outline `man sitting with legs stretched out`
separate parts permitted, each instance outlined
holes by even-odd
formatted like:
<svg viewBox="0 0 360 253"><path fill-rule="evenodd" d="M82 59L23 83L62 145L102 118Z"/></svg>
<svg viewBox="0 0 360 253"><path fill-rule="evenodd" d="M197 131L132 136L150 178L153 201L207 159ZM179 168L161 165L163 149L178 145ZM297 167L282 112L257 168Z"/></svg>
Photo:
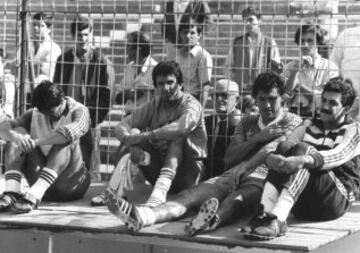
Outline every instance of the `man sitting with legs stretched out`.
<svg viewBox="0 0 360 253"><path fill-rule="evenodd" d="M253 95L256 99L260 110L260 115L247 115L240 122L236 128L233 140L225 155L225 164L235 166L219 176L206 181L195 187L182 191L167 202L155 207L136 206L117 196L110 191L107 191L108 207L111 212L122 220L129 229L137 230L142 227L179 218L186 214L191 209L197 209L204 203L198 215L185 227L185 231L191 235L204 230L226 224L232 221L245 211L250 210L260 200L263 183L268 170L262 165L267 153L274 150L272 141L278 139L301 123L301 119L296 115L286 112L282 106L281 96L284 92L284 82L276 75L272 73L259 74L253 86ZM256 169L248 176L241 174L248 169ZM237 176L241 176L241 180L236 180ZM268 143L267 149L261 150ZM236 152L229 156L229 152ZM220 207L219 202L223 201Z"/></svg>

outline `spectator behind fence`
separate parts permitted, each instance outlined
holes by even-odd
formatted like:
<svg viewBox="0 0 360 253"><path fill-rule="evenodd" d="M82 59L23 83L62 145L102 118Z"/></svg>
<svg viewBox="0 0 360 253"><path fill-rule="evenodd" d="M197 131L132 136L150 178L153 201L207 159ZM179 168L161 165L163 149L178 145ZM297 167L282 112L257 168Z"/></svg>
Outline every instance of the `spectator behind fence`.
<svg viewBox="0 0 360 253"><path fill-rule="evenodd" d="M251 239L266 240L273 239L286 234L287 230L286 221L291 211L299 219L317 222L331 220L339 218L351 207L351 203L355 200L354 194L358 192L360 183L359 159L360 149L359 126L358 122L353 123L347 119L347 114L355 98L355 91L350 81L339 77L331 79L325 86L322 93L320 117L305 121L304 124L295 129L285 142L280 142L275 153L270 153L265 160L269 168L269 173L265 185L258 211L248 225L243 229Z"/></svg>
<svg viewBox="0 0 360 253"><path fill-rule="evenodd" d="M86 107L69 97L65 97L60 87L48 81L42 81L34 90L32 95L34 108L30 109L18 118L0 123L0 136L8 142L5 153L5 191L0 198L0 212L11 210L17 213L26 213L36 209L43 198L52 201L69 201L81 198L88 189L90 182L90 177L83 160L79 142L79 138L89 131L90 125L89 111ZM31 187L23 196L20 191L20 185L23 174Z"/></svg>
<svg viewBox="0 0 360 253"><path fill-rule="evenodd" d="M261 21L261 14L258 8L248 7L242 11L242 15L245 25L245 34L235 38L229 51L225 64L225 76L239 84L239 90L241 94L251 94L252 85L258 74L269 70L273 70L280 73L281 69L280 56L278 48L274 39L263 34L260 29Z"/></svg>
<svg viewBox="0 0 360 253"><path fill-rule="evenodd" d="M253 208L260 200L264 180L267 174L267 169L264 163L266 154L274 150L281 137L294 129L301 122L301 118L296 115L286 112L282 105L282 95L284 91L284 82L279 77L272 73L263 73L258 76L253 87L253 95L260 107L260 115L250 115L243 117L237 127L232 141L226 152L225 161L230 151L232 157L236 156L235 166L217 177L212 178L194 187L184 190L163 204L153 207L134 205L115 195L111 190L107 190L107 204L110 211L125 223L128 229L135 230L158 223L168 221L182 217L191 210L200 210L196 217L185 226L185 232L190 235L215 229L226 224L234 223L238 219L252 212ZM229 149L232 145L236 149Z"/></svg>
<svg viewBox="0 0 360 253"><path fill-rule="evenodd" d="M125 167L117 166L110 181L109 188L114 191L122 197L126 197L122 182L124 178L116 175L129 175L120 171L129 170L130 166L138 166L145 177L154 187L150 196L146 202L145 206L155 206L166 201L168 191L176 192L194 186L198 184L204 172L203 160L207 154L207 138L202 108L199 102L191 95L183 92L183 77L179 63L172 61L166 61L158 64L154 69L152 75L154 85L159 95L149 102L138 108L115 127L115 132L122 145L119 152L120 162L128 158ZM97 196L93 199L92 204L103 204Z"/></svg>
<svg viewBox="0 0 360 253"><path fill-rule="evenodd" d="M207 0L173 0L171 1L167 1L165 5L165 11L164 18L162 22L162 34L165 40L166 48L167 60L175 60L176 55L179 45L179 28L181 24L185 24L191 19L195 20L195 22L204 26L208 25L212 23L211 13L208 5Z"/></svg>
<svg viewBox="0 0 360 253"><path fill-rule="evenodd" d="M339 72L337 66L332 62L322 57L318 52L318 48L324 44L324 37L323 30L318 25L306 24L298 28L295 34L295 42L300 48L301 58L285 65L284 72L287 79L286 87L288 104L290 108L294 113L298 113L302 116L311 117L315 111L319 108L322 89L326 82L333 77L338 76Z"/></svg>
<svg viewBox="0 0 360 253"><path fill-rule="evenodd" d="M115 87L115 103L123 105L124 104L131 109L135 106L143 104L153 98L154 92L154 88L152 78L152 72L157 63L151 56L151 43L149 35L142 31L134 31L128 35L126 51L127 53L127 61L129 62L125 68L124 72L124 76L120 84L120 87Z"/></svg>
<svg viewBox="0 0 360 253"><path fill-rule="evenodd" d="M333 45L338 33L338 22L337 18L339 9L339 0L290 0L290 12L297 14L304 18L306 23L311 24L316 24L320 26L320 28L324 30L324 45L318 49L320 54L323 58L328 59Z"/></svg>
<svg viewBox="0 0 360 253"><path fill-rule="evenodd" d="M89 108L91 120L91 127L94 128L98 123L102 122L109 110L110 102L110 91L109 87L113 87L115 76L112 64L109 59L102 54L99 50L93 48L93 30L92 21L85 16L77 15L71 24L71 34L75 40L75 44L74 48L69 50L58 58L54 78L54 82L61 85L66 95L72 97L77 101L83 104Z"/></svg>
<svg viewBox="0 0 360 253"><path fill-rule="evenodd" d="M34 82L35 86L43 80L53 80L57 58L61 55L61 50L58 44L54 42L52 38L53 28L53 17L49 15L42 12L38 12L33 17L33 45L32 49L33 59L29 59L33 61L34 71Z"/></svg>
<svg viewBox="0 0 360 253"><path fill-rule="evenodd" d="M332 61L339 67L340 73L342 76L351 80L357 93L357 97L349 113L349 115L355 120L360 120L360 115L359 111L360 105L359 99L360 93L360 26L345 29L340 33L335 42L333 50L331 54L330 59Z"/></svg>
<svg viewBox="0 0 360 253"><path fill-rule="evenodd" d="M215 113L206 117L205 118L205 123L208 136L208 156L205 160L205 164L206 170L205 179L219 175L225 171L224 154L234 134L235 128L238 124L241 118L241 112L235 107L239 99L239 93L238 84L228 79L220 79L215 84L213 94L213 98L215 109Z"/></svg>
<svg viewBox="0 0 360 253"><path fill-rule="evenodd" d="M0 122L1 122L5 119L14 117L15 103L15 89L16 91L15 77L12 73L11 75L10 69L6 68L7 63L6 58L6 54L2 48L0 48L0 90L1 98L0 96L1 102L0 115Z"/></svg>
<svg viewBox="0 0 360 253"><path fill-rule="evenodd" d="M213 61L211 55L200 45L200 41L203 31L203 26L194 20L190 20L179 26L179 41L181 48L177 51L176 61L180 64L182 71L184 80L184 84L183 86L185 91L191 94L201 102L204 109L208 99L208 95L211 82L211 78L213 65Z"/></svg>

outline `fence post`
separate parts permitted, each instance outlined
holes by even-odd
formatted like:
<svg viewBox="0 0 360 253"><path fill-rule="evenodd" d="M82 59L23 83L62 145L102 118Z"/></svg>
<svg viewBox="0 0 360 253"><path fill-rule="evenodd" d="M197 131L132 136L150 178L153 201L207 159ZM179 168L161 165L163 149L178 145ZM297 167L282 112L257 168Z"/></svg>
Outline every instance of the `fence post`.
<svg viewBox="0 0 360 253"><path fill-rule="evenodd" d="M20 115L24 113L26 108L26 95L25 91L26 87L26 79L27 63L26 65L27 58L27 54L26 29L27 25L26 21L27 17L27 0L22 0L21 8L20 12L21 26L21 32L20 34L21 36L20 41L21 39L20 48L20 71L19 98L19 102L18 115Z"/></svg>

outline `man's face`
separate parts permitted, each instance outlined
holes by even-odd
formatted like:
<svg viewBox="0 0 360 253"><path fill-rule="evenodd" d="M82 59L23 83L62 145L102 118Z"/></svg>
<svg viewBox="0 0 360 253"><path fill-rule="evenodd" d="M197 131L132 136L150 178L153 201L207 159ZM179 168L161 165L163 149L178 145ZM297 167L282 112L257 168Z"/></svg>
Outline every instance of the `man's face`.
<svg viewBox="0 0 360 253"><path fill-rule="evenodd" d="M128 43L127 42L126 48L127 56L129 61L136 61L139 56L139 51L138 53L139 45L138 47L136 40L134 43L134 39L132 35L129 35L127 39Z"/></svg>
<svg viewBox="0 0 360 253"><path fill-rule="evenodd" d="M81 49L87 51L91 48L90 47L92 40L92 31L88 28L82 30L77 32L76 41L76 43L77 49Z"/></svg>
<svg viewBox="0 0 360 253"><path fill-rule="evenodd" d="M215 92L214 96L215 104L215 109L218 114L228 114L232 113L235 109L235 108L237 101L237 94L231 93L229 93L224 91L222 92Z"/></svg>
<svg viewBox="0 0 360 253"><path fill-rule="evenodd" d="M179 95L181 92L181 87L177 82L175 75L165 75L167 76L162 75L158 75L156 78L156 88L161 97L164 101L172 101L178 99Z"/></svg>
<svg viewBox="0 0 360 253"><path fill-rule="evenodd" d="M37 40L43 39L50 35L51 31L51 27L50 29L43 20L34 20L33 23L34 35Z"/></svg>
<svg viewBox="0 0 360 253"><path fill-rule="evenodd" d="M301 38L300 39L300 44L302 55L308 56L306 55L312 56L316 54L317 53L317 49L316 38L315 34L311 32L307 33L303 33Z"/></svg>
<svg viewBox="0 0 360 253"><path fill-rule="evenodd" d="M64 103L63 101L60 105L52 107L51 109L47 110L42 110L41 113L42 113L50 118L51 121L55 121L59 120L64 110Z"/></svg>
<svg viewBox="0 0 360 253"><path fill-rule="evenodd" d="M260 114L263 120L263 121L268 123L273 120L278 116L281 111L282 105L282 99L279 93L277 88L273 88L267 93L264 91L260 90L255 98L258 105Z"/></svg>
<svg viewBox="0 0 360 253"><path fill-rule="evenodd" d="M244 20L246 31L247 33L251 33L255 34L259 33L260 29L260 20L254 15L249 15L244 18Z"/></svg>
<svg viewBox="0 0 360 253"><path fill-rule="evenodd" d="M201 35L198 33L197 28L196 26L189 26L189 28L185 28L181 30L180 30L179 34L180 38L180 44L184 45L182 46L187 46L192 47L199 44L200 39Z"/></svg>
<svg viewBox="0 0 360 253"><path fill-rule="evenodd" d="M347 108L346 108L342 105L341 100L342 97L340 93L336 92L325 92L322 94L321 103L320 118L323 123L327 124L332 123L341 123L338 121L342 120Z"/></svg>

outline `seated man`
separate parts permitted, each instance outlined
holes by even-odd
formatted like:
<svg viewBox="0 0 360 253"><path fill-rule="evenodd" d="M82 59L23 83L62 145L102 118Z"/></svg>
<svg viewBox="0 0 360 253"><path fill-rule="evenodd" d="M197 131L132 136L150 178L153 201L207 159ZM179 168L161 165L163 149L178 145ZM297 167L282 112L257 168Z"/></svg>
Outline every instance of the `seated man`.
<svg viewBox="0 0 360 253"><path fill-rule="evenodd" d="M152 99L154 88L151 76L153 69L158 63L151 57L151 43L149 35L142 31L134 31L128 35L127 47L126 48L128 64L125 68L124 76L119 87L115 87L115 104L127 105L126 111L128 107L130 112L134 106L144 104Z"/></svg>
<svg viewBox="0 0 360 253"><path fill-rule="evenodd" d="M230 143L232 137L233 137L235 129L241 118L241 112L236 107L239 96L239 91L238 84L228 79L220 79L215 84L214 91L215 113L209 116L205 117L205 122L208 138L208 156L205 160L205 179L222 174L225 170L224 156L226 149Z"/></svg>
<svg viewBox="0 0 360 253"><path fill-rule="evenodd" d="M203 160L206 156L207 150L206 146L207 137L201 105L193 96L182 91L183 78L180 65L173 61L166 61L158 64L154 69L152 75L154 84L159 96L137 109L118 124L114 129L117 137L125 147L125 152L120 152L119 158L129 153L131 163L137 165L145 177L155 187L145 205L150 206L156 206L166 201L167 194L170 189L175 192L197 185L204 171ZM115 175L119 175L115 170L109 184L111 189L120 187L111 183L116 181Z"/></svg>
<svg viewBox="0 0 360 253"><path fill-rule="evenodd" d="M85 134L89 129L90 122L89 113L86 107L69 97L65 97L60 87L48 81L42 81L35 89L32 95L34 108L30 109L18 118L0 123L0 137L9 142L5 154L5 191L0 198L0 212L10 209L18 213L25 213L37 208L43 197L52 201L67 201L79 199L84 195L90 185L90 176L84 164L78 139ZM30 186L29 190L22 196L20 192L20 184L23 173Z"/></svg>
<svg viewBox="0 0 360 253"><path fill-rule="evenodd" d="M239 165L220 175L202 183L198 186L183 191L167 202L155 207L136 206L114 195L111 190L107 191L108 209L116 216L122 220L129 229L137 230L142 227L179 218L186 214L191 209L197 209L203 204L198 214L185 228L186 233L192 235L196 233L230 223L247 212L251 211L253 206L260 200L263 184L267 171L266 167L262 165L268 152L274 150L272 141L277 143L279 138L300 124L301 120L298 116L286 112L282 106L281 96L284 92L284 82L276 75L272 73L263 73L258 76L253 86L253 94L259 106L260 115L247 115L240 122L236 128L234 137L225 155L225 164ZM244 172L251 169L256 170L248 176ZM270 145L264 150L260 149L266 144ZM220 208L218 202L222 202Z"/></svg>
<svg viewBox="0 0 360 253"><path fill-rule="evenodd" d="M359 123L352 123L347 120L347 114L352 105L355 98L355 92L350 80L338 77L332 79L325 85L322 94L320 118L306 121L303 125L294 130L287 141L280 143L277 148L277 152L268 155L266 162L269 168L269 173L263 192L259 211L244 229L250 238L264 240L272 239L284 235L287 230L286 220L289 215L290 211L298 218L314 221L322 221L335 219L343 215L349 208L354 198L354 193L358 192L360 180L359 161L360 148Z"/></svg>
<svg viewBox="0 0 360 253"><path fill-rule="evenodd" d="M301 50L301 59L293 61L285 66L285 74L287 78L286 90L289 97L287 102L292 112L300 114L301 116L308 117L312 116L315 111L315 108L319 108L320 99L320 95L323 87L330 78L338 76L339 72L337 66L329 60L322 58L318 52L318 49L324 44L324 33L318 25L307 24L299 27L295 35L295 41L299 46Z"/></svg>

